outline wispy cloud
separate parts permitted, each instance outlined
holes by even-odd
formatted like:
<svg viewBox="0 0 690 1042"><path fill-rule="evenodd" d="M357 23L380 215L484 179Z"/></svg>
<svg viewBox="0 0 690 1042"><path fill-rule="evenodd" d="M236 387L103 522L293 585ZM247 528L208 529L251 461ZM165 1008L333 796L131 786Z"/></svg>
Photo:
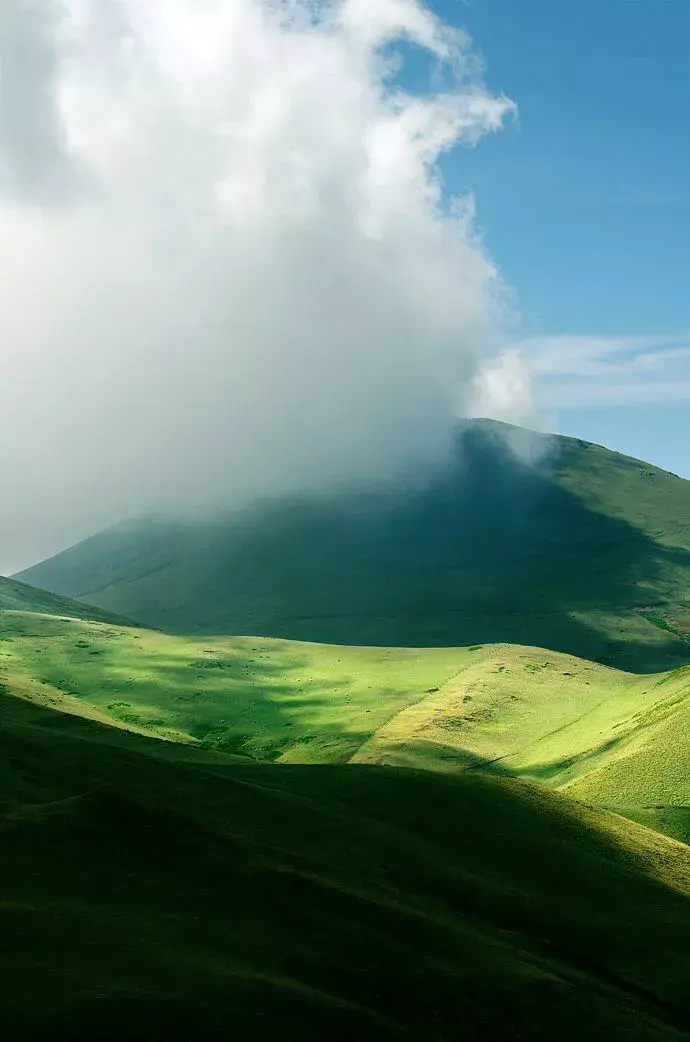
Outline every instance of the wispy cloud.
<svg viewBox="0 0 690 1042"><path fill-rule="evenodd" d="M690 400L690 334L683 333L673 336L652 335L590 336L538 336L521 340L518 349L526 379L530 381L537 410L542 409L663 403Z"/></svg>

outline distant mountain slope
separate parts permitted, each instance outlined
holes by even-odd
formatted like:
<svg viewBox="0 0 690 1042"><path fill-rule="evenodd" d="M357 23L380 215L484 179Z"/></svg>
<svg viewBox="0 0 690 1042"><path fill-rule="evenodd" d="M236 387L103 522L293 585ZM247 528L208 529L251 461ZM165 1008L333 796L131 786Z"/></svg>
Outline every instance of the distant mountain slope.
<svg viewBox="0 0 690 1042"><path fill-rule="evenodd" d="M3 984L0 1029L7 1042L115 1042L263 1040L433 1042L458 1038L535 1042L624 1039L634 1042L681 1042L690 1024L689 849L624 820L517 781L466 774L453 777L390 768L237 764L211 752L156 742L0 695L3 857L0 861L0 968Z"/></svg>
<svg viewBox="0 0 690 1042"><path fill-rule="evenodd" d="M540 435L489 421L478 421L461 432L448 463L425 482L404 487L266 501L203 525L142 521L113 528L21 574L26 580L174 632L257 634L344 644L446 646L506 642L550 647L634 670L663 670L690 659L690 483L644 463L575 439ZM518 457L507 445L516 441Z"/></svg>
<svg viewBox="0 0 690 1042"><path fill-rule="evenodd" d="M127 624L131 623L112 612L35 588L17 580L0 577L0 612L11 611L39 613L57 616L65 616L73 618Z"/></svg>

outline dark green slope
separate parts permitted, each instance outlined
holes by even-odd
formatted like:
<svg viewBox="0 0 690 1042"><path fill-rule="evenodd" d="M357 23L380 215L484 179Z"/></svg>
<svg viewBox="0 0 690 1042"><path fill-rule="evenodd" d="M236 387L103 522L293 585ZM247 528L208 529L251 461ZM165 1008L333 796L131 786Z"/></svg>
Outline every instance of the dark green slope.
<svg viewBox="0 0 690 1042"><path fill-rule="evenodd" d="M646 464L574 439L539 435L481 420L459 435L452 455L431 479L383 490L268 501L201 526L144 521L112 529L22 574L24 579L174 632L257 634L345 644L452 646L501 641L549 647L635 670L662 670L687 660L690 654L690 483ZM523 462L508 449L505 438L518 439L532 462Z"/></svg>
<svg viewBox="0 0 690 1042"><path fill-rule="evenodd" d="M112 612L105 610L39 589L13 579L0 577L0 612L7 611L27 612L120 624L131 624L126 620Z"/></svg>
<svg viewBox="0 0 690 1042"><path fill-rule="evenodd" d="M410 1040L501 1039L681 1040L689 1029L688 849L629 822L516 782L473 775L443 777L393 768L246 766L214 754L147 740L5 697L0 699L2 845L0 922L3 993L0 1029L7 1040L203 1040L262 1039Z"/></svg>

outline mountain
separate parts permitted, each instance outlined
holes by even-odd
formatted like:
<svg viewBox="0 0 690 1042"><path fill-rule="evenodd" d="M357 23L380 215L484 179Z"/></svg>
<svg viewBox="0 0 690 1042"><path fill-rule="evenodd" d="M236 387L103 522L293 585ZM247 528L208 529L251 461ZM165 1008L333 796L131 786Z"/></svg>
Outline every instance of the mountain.
<svg viewBox="0 0 690 1042"><path fill-rule="evenodd" d="M632 1042L681 1042L689 1027L690 850L634 823L520 781L465 772L452 776L387 767L244 764L221 753L148 739L0 694L1 825L3 836L0 968L4 987L0 1026L7 1042L115 1042L180 1042L195 1038L218 1042L232 1038L399 1042L497 1038L533 1042L628 1039Z"/></svg>
<svg viewBox="0 0 690 1042"><path fill-rule="evenodd" d="M0 612L26 612L120 624L132 625L131 620L126 620L112 612L39 589L13 579L0 577Z"/></svg>
<svg viewBox="0 0 690 1042"><path fill-rule="evenodd" d="M690 483L647 464L576 439L542 435L491 421L478 421L460 430L449 459L431 475L382 488L266 500L203 523L141 520L112 528L21 574L23 580L171 632L252 634L331 643L388 646L452 646L503 642L541 646L633 670L661 671L684 663L690 655Z"/></svg>

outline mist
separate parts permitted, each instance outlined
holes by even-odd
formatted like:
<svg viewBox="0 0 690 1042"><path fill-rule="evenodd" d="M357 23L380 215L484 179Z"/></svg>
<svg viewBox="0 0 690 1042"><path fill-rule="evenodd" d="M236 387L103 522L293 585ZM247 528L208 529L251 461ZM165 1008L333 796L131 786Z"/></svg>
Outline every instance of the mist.
<svg viewBox="0 0 690 1042"><path fill-rule="evenodd" d="M514 114L513 102L486 89L478 51L462 31L445 25L417 0L274 0L60 0L4 0L0 13L0 377L2 388L0 459L0 574L18 570L119 519L150 510L182 514L241 503L256 495L377 478L428 463L444 451L456 420L473 409L519 420L528 406L529 391L507 346L508 295L477 231L473 197L446 199L437 162L449 149L473 146ZM427 62L429 90L407 91L404 59L413 53Z"/></svg>

